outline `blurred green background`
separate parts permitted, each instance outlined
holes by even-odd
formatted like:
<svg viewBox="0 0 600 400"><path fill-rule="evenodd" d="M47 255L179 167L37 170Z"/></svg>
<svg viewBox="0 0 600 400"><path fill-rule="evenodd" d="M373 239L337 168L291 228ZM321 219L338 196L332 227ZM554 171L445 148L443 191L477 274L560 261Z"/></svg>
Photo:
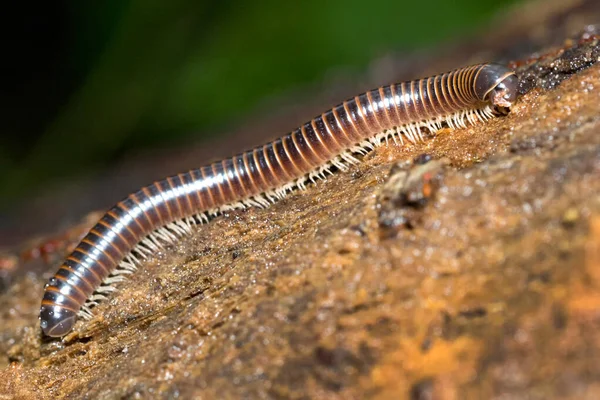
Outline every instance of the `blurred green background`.
<svg viewBox="0 0 600 400"><path fill-rule="evenodd" d="M191 141L198 142L212 131L248 113L265 97L281 95L293 88L322 80L326 73L337 66L363 70L369 61L392 51L398 52L426 47L481 28L497 11L517 1L449 0L408 1L398 0L305 0L301 1L263 0L210 1L192 0L105 0L101 1L53 1L41 6L19 5L3 17L8 34L3 65L2 115L5 130L0 137L0 204L9 204L19 197L52 183L102 168L135 149L177 145Z"/></svg>

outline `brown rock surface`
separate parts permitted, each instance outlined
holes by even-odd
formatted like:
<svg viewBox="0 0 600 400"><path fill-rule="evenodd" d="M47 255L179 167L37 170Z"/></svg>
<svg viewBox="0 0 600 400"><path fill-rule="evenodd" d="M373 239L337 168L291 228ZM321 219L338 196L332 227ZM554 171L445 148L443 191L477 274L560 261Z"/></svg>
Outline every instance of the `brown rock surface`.
<svg viewBox="0 0 600 400"><path fill-rule="evenodd" d="M0 398L363 398L457 399L462 398L600 398L600 89L600 43L590 19L600 20L600 7L594 2L543 2L551 10L536 15L517 11L481 42L468 44L456 54L471 52L482 58L513 57L519 67L522 97L508 116L461 130L445 130L420 145L381 146L348 173L335 175L270 207L230 212L197 229L195 234L152 259L97 309L93 321L77 323L77 336L68 343L41 341L37 319L41 289L49 271L11 264L0 301ZM398 202L393 193L397 185L399 193L421 194L416 202ZM420 180L429 157L436 161L431 178ZM449 58L440 57L437 70L448 68ZM565 41L575 25L583 33ZM502 37L501 47L482 48ZM402 172L413 178L392 179Z"/></svg>

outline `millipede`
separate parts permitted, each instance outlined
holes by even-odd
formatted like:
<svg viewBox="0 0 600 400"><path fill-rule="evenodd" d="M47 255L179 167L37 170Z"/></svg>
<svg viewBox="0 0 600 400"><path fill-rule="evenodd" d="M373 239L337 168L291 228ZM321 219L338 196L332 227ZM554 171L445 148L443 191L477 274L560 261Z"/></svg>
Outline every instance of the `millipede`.
<svg viewBox="0 0 600 400"><path fill-rule="evenodd" d="M444 127L458 128L507 113L517 97L518 79L513 71L500 64L478 64L430 77L381 87L358 95L332 108L280 138L230 158L157 181L131 194L107 211L60 266L58 270L45 286L40 312L40 324L43 334L52 337L64 336L73 329L78 316L88 319L92 316L92 308L114 290L114 285L142 264L143 260L165 246L192 231L193 225L204 222L226 210L251 206L266 207L296 188L305 189L306 183L323 178L334 170L345 171L364 154L390 139L397 143L422 141L424 130L431 134Z"/></svg>

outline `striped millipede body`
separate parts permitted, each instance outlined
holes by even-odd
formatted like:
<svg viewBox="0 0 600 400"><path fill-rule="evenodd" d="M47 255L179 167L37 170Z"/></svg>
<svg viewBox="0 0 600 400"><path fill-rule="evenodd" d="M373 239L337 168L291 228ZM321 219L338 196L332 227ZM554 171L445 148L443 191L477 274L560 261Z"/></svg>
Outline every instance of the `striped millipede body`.
<svg viewBox="0 0 600 400"><path fill-rule="evenodd" d="M492 117L493 113L507 111L516 99L518 80L512 71L503 66L494 64L479 64L431 77L382 87L359 95L342 103L320 115L288 134L265 145L215 163L158 181L137 191L118 203L107 212L66 259L46 286L40 310L41 327L44 334L53 337L63 336L73 328L78 314L87 317L91 316L90 307L113 288L112 284L122 279L122 273L132 272L143 258L190 230L192 225L226 209L251 205L265 207L295 187L304 188L306 181L321 177L332 168L343 170L356 161L355 154L361 154L390 137L394 140L415 142L422 139L421 129L436 131L444 125L459 127Z"/></svg>

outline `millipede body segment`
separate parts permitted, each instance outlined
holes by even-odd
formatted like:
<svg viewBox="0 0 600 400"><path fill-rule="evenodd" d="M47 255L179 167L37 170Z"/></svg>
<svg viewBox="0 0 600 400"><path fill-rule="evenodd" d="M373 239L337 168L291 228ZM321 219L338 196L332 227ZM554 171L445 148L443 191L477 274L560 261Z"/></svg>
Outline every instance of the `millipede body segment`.
<svg viewBox="0 0 600 400"><path fill-rule="evenodd" d="M46 286L40 310L41 327L44 334L53 337L63 336L73 328L78 314L87 317L91 316L90 308L114 288L113 283L123 279L124 274L132 272L141 261L165 244L190 231L192 225L226 209L251 205L265 207L295 187L304 188L306 181L321 177L332 168L343 170L356 161L355 154L361 154L388 139L416 142L422 139L422 128L432 132L444 126L459 127L492 117L494 113L507 111L516 99L518 81L513 71L497 64L479 64L423 79L386 86L358 95L321 114L290 133L267 144L215 163L155 182L130 195L108 210L66 259Z"/></svg>

